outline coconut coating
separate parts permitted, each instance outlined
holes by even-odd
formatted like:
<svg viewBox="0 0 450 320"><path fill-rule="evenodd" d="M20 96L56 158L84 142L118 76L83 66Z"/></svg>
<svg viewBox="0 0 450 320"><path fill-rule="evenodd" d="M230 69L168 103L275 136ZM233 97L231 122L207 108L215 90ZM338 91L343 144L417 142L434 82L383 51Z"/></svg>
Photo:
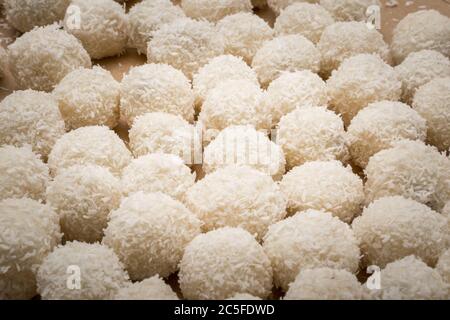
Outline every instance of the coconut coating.
<svg viewBox="0 0 450 320"><path fill-rule="evenodd" d="M265 42L262 46L256 53L252 62L252 66L255 71L262 86L266 87L284 71L296 71L305 69L310 70L315 73L319 72L321 58L320 53L313 43L300 34L278 36L271 40Z"/></svg>
<svg viewBox="0 0 450 320"><path fill-rule="evenodd" d="M28 144L22 147L16 147L8 145L4 145L0 147L0 199L13 198L19 198L26 197L37 200L45 200L45 190L50 180L49 169L47 165L43 163L39 156L32 152L31 148Z"/></svg>
<svg viewBox="0 0 450 320"><path fill-rule="evenodd" d="M393 68L384 62L380 57L370 54L359 54L346 59L327 81L328 91L331 108L341 114L346 125L350 124L351 119L362 109L372 102L387 100L398 101L401 94L401 84Z"/></svg>
<svg viewBox="0 0 450 320"><path fill-rule="evenodd" d="M447 284L450 284L450 249L447 249L440 257L436 266L436 269Z"/></svg>
<svg viewBox="0 0 450 320"><path fill-rule="evenodd" d="M119 289L114 299L117 300L178 300L176 293L172 290L170 286L163 281L159 276L154 276L141 281L142 282L131 283L127 286L123 288Z"/></svg>
<svg viewBox="0 0 450 320"><path fill-rule="evenodd" d="M191 18L198 19L206 19L214 22L218 21L224 17L233 14L243 11L246 12L251 12L252 8L251 0L181 0L181 6L186 15Z"/></svg>
<svg viewBox="0 0 450 320"><path fill-rule="evenodd" d="M166 63L184 72L184 73L190 80L196 72L212 58L224 53L225 42L222 35L218 33L214 25L206 21L199 21L186 18L179 18L170 23L162 25L158 30L153 33L153 37L148 44L147 56L149 62Z"/></svg>
<svg viewBox="0 0 450 320"><path fill-rule="evenodd" d="M274 25L274 30L277 35L296 34L301 34L315 44L319 42L321 35L325 28L335 22L330 13L318 4L312 4L305 2L297 2L285 8L277 18Z"/></svg>
<svg viewBox="0 0 450 320"><path fill-rule="evenodd" d="M267 3L270 9L272 9L276 15L279 15L284 9L293 4L299 2L303 2L316 3L320 0L267 0Z"/></svg>
<svg viewBox="0 0 450 320"><path fill-rule="evenodd" d="M44 91L50 91L70 72L80 67L90 68L91 64L90 57L78 39L61 29L56 24L44 27L36 28L31 31L24 34L8 47L8 55L9 65L11 73L14 78L19 89L32 89Z"/></svg>
<svg viewBox="0 0 450 320"><path fill-rule="evenodd" d="M261 298L257 297L254 296L246 293L238 293L230 297L225 300L262 300Z"/></svg>
<svg viewBox="0 0 450 320"><path fill-rule="evenodd" d="M226 16L217 23L218 32L225 38L225 53L240 56L250 65L258 49L262 46L264 42L272 39L274 34L273 29L261 18L254 14L246 12L242 12Z"/></svg>
<svg viewBox="0 0 450 320"><path fill-rule="evenodd" d="M113 128L118 124L119 118L120 86L118 82L114 79L110 72L98 66L95 66L91 69L81 68L73 71L64 77L60 83L54 89L53 94L57 99L59 103L59 107L67 127L69 130L81 127L95 125L104 125Z"/></svg>
<svg viewBox="0 0 450 320"><path fill-rule="evenodd" d="M308 210L296 214L270 226L264 238L263 248L271 261L274 272L274 284L287 292L290 283L294 281L297 274L305 268L328 267L336 269L344 269L353 273L358 270L360 252L356 238L348 225L329 213L312 210Z"/></svg>
<svg viewBox="0 0 450 320"><path fill-rule="evenodd" d="M184 202L204 223L203 230L209 231L223 227L242 227L259 240L264 236L268 227L284 218L286 214L286 200L279 187L269 176L247 166L241 166L231 165L217 170L207 175L186 191Z"/></svg>
<svg viewBox="0 0 450 320"><path fill-rule="evenodd" d="M345 162L348 158L348 151L346 143L346 134L344 129L344 125L341 118L333 112L323 107L306 106L298 108L282 117L278 125L277 142L283 149L286 159L288 168L292 168L308 161L322 160L324 161L337 159Z"/></svg>
<svg viewBox="0 0 450 320"><path fill-rule="evenodd" d="M56 211L60 217L62 231L64 234L64 239L71 241L76 240L86 242L93 242L100 241L103 237L103 230L107 224L107 219L109 212L119 206L122 194L121 189L120 180L112 175L108 169L95 165L76 165L64 170L53 179L46 191L46 200Z"/></svg>
<svg viewBox="0 0 450 320"><path fill-rule="evenodd" d="M288 212L292 214L310 209L320 210L329 212L343 221L349 223L355 216L359 215L364 199L363 182L357 175L353 173L350 167L344 167L340 161L313 161L294 168L284 176L280 184L281 190L288 199Z"/></svg>
<svg viewBox="0 0 450 320"><path fill-rule="evenodd" d="M222 55L211 59L207 64L200 68L193 78L193 88L196 101L196 105L199 109L210 91L223 82L229 80L247 80L259 86L259 83L255 71L242 60L242 58L231 55Z"/></svg>
<svg viewBox="0 0 450 320"><path fill-rule="evenodd" d="M43 159L46 159L55 142L65 133L65 125L59 109L57 100L50 94L31 90L15 91L0 102L0 140L0 144L8 144L17 146L21 146L27 144L31 145L33 151L41 155Z"/></svg>
<svg viewBox="0 0 450 320"><path fill-rule="evenodd" d="M7 58L8 60L8 55L6 51L3 47L0 47L0 79L3 78L8 67Z"/></svg>
<svg viewBox="0 0 450 320"><path fill-rule="evenodd" d="M367 17L366 14L367 9L372 5L382 6L378 0L320 0L320 5L330 12L337 21L365 21Z"/></svg>
<svg viewBox="0 0 450 320"><path fill-rule="evenodd" d="M72 0L71 6L76 6L79 21L79 25L73 25L73 13L68 10L66 14L64 27L67 32L79 39L92 59L100 59L121 54L124 50L128 39L128 34L127 17L123 6L111 0L91 0L87 2L84 0Z"/></svg>
<svg viewBox="0 0 450 320"><path fill-rule="evenodd" d="M164 278L178 270L178 264L188 243L201 232L201 221L180 202L163 193L151 193L137 192L122 200L119 208L110 213L108 225L104 232L103 243L113 249L124 264L132 280L141 280L158 274Z"/></svg>
<svg viewBox="0 0 450 320"><path fill-rule="evenodd" d="M394 59L397 64L401 63L410 53L419 51L425 49L438 51L450 59L450 18L442 14L435 10L420 10L409 14L401 20L393 30L393 36L391 46L392 54Z"/></svg>
<svg viewBox="0 0 450 320"><path fill-rule="evenodd" d="M44 259L37 273L37 281L38 291L43 300L111 300L120 289L128 283L128 275L119 259L112 249L106 246L96 243L90 244L82 242L74 241L59 246ZM77 288L77 280L79 280L80 289Z"/></svg>
<svg viewBox="0 0 450 320"><path fill-rule="evenodd" d="M289 286L289 288L283 300L360 300L364 298L364 290L354 274L342 269L320 268L315 268L311 269L305 269L300 272L295 279Z"/></svg>
<svg viewBox="0 0 450 320"><path fill-rule="evenodd" d="M348 58L363 53L379 55L384 61L389 62L390 58L389 46L384 42L382 34L375 29L371 29L367 27L366 23L353 21L349 22L337 22L325 28L319 41L317 47L322 57L321 64L321 73L326 77L330 76L333 70L338 69L342 62Z"/></svg>
<svg viewBox="0 0 450 320"><path fill-rule="evenodd" d="M7 199L0 201L0 263L1 267L0 278L0 299L32 299L36 294L36 272L38 267L46 257L61 240L61 236L59 224L59 218L55 211L49 206L27 198L19 199Z"/></svg>
<svg viewBox="0 0 450 320"><path fill-rule="evenodd" d="M27 0L2 0L2 4L5 11L7 21L15 28L24 33L31 30L36 26L45 26L59 21L63 19L71 0L35 0L31 1Z"/></svg>
<svg viewBox="0 0 450 320"><path fill-rule="evenodd" d="M446 153L438 154L435 152L432 153L436 156L434 160L437 164L438 175L438 179L435 191L432 197L431 203L427 203L435 210L441 212L444 207L446 203L450 201L450 158L446 156Z"/></svg>
<svg viewBox="0 0 450 320"><path fill-rule="evenodd" d="M326 106L328 103L328 97L326 84L318 75L308 70L300 70L302 71L288 72L283 72L278 78L271 82L266 91L262 102L263 106L271 111L272 119L272 126L275 126L279 121L281 117L294 110L296 107L308 105Z"/></svg>
<svg viewBox="0 0 450 320"><path fill-rule="evenodd" d="M186 78L182 72L166 64L147 64L131 68L127 75L126 74L121 83L120 111L122 116L131 127L135 118L148 112L166 112L182 116L188 121L193 121L194 113L194 94L192 90L190 81Z"/></svg>
<svg viewBox="0 0 450 320"><path fill-rule="evenodd" d="M272 287L272 269L269 260L260 244L247 232L240 228L225 227L199 235L186 247L183 257L180 263L179 282L184 299L224 299L239 293L247 293L264 299L270 294Z"/></svg>
<svg viewBox="0 0 450 320"><path fill-rule="evenodd" d="M135 192L142 191L150 193L153 192L162 192L167 194L176 199L181 200L186 190L194 184L196 175L194 171L192 174L190 168L185 165L183 160L177 156L172 154L156 153L151 153L132 160L128 166L124 168L122 175L122 185L124 194L129 195Z"/></svg>
<svg viewBox="0 0 450 320"><path fill-rule="evenodd" d="M402 63L395 67L395 71L399 80L402 82L402 100L409 104L411 103L418 88L436 78L443 77L450 77L450 60L439 52L430 50L423 50L418 52L414 52L407 56L405 60Z"/></svg>
<svg viewBox="0 0 450 320"><path fill-rule="evenodd" d="M404 139L425 141L427 134L427 121L407 105L401 102L385 101L378 101L370 104L359 112L352 120L347 130L349 141L349 150L354 163L363 169L366 166L370 157L380 151L391 147L392 142Z"/></svg>
<svg viewBox="0 0 450 320"><path fill-rule="evenodd" d="M119 176L123 168L128 165L132 157L130 152L126 147L123 141L119 138L115 132L104 126L89 126L87 127L82 127L67 133L60 138L55 144L48 158L48 164L52 175L55 176L63 169L78 164L95 164L105 167L111 171L114 175Z"/></svg>

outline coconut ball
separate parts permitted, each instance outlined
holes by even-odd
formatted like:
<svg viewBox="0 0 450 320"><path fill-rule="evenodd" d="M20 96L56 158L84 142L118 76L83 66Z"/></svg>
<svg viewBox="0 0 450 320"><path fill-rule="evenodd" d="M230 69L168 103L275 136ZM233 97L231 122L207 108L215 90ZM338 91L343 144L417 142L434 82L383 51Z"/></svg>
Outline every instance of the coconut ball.
<svg viewBox="0 0 450 320"><path fill-rule="evenodd" d="M270 226L268 231L264 238L263 248L271 261L274 272L274 284L287 292L290 283L294 281L297 274L303 269L321 267L328 267L336 269L344 269L353 273L358 270L360 252L356 238L348 225L329 213L312 210L307 210L285 219Z"/></svg>
<svg viewBox="0 0 450 320"><path fill-rule="evenodd" d="M122 176L122 185L124 194L129 195L137 191L154 192L162 192L167 194L180 201L187 189L195 183L195 172L192 174L190 168L185 165L183 160L174 154L151 153L132 160L128 166L123 169Z"/></svg>
<svg viewBox="0 0 450 320"><path fill-rule="evenodd" d="M313 43L301 35L296 34L292 35L279 36L269 41L266 41L256 53L252 62L252 66L255 71L262 86L266 87L284 71L296 71L305 69L317 73L320 68L320 53Z"/></svg>
<svg viewBox="0 0 450 320"><path fill-rule="evenodd" d="M122 193L119 179L113 176L108 169L95 165L76 165L64 170L54 178L54 179L49 185L46 192L46 200L56 211L60 217L62 231L64 234L64 240L77 240L87 242L92 242L101 241L103 234L103 230L107 224L107 219L109 212L119 206Z"/></svg>
<svg viewBox="0 0 450 320"><path fill-rule="evenodd" d="M39 154L46 159L55 142L65 133L65 125L59 109L57 100L51 94L30 90L24 91L15 91L0 102L0 140L0 144L9 144L17 146L28 144L32 146L33 151Z"/></svg>
<svg viewBox="0 0 450 320"><path fill-rule="evenodd" d="M253 296L253 295L245 293L238 293L227 299L225 300L262 300L261 298Z"/></svg>
<svg viewBox="0 0 450 320"><path fill-rule="evenodd" d="M217 23L218 32L225 38L225 53L231 54L237 56L241 56L250 65L258 49L262 46L264 42L272 39L274 33L272 28L261 18L254 14L246 12L242 12L226 16Z"/></svg>
<svg viewBox="0 0 450 320"><path fill-rule="evenodd" d="M401 93L401 81L399 81L393 68L384 62L380 57L370 54L361 54L346 59L327 81L328 91L331 108L341 114L346 125L348 125L353 117L362 109L372 102L386 100L390 100L394 101L399 100Z"/></svg>
<svg viewBox="0 0 450 320"><path fill-rule="evenodd" d="M53 94L59 102L59 107L65 122L68 129L74 129L85 126L98 125L104 125L113 128L118 124L119 118L120 86L118 82L114 79L110 72L98 66L94 66L91 70L82 68L73 71L64 77L60 83L54 89Z"/></svg>
<svg viewBox="0 0 450 320"><path fill-rule="evenodd" d="M76 6L78 23L74 23L73 13L68 10L65 17L64 27L67 32L79 39L92 59L100 59L121 54L125 49L128 39L127 18L124 7L112 0L91 0L88 2L84 0L72 0L71 6Z"/></svg>
<svg viewBox="0 0 450 320"><path fill-rule="evenodd" d="M19 198L26 197L37 200L43 200L45 197L45 190L50 180L49 169L47 165L43 163L39 156L32 152L31 148L28 144L22 147L16 147L8 145L4 145L0 147L0 199L13 198Z"/></svg>
<svg viewBox="0 0 450 320"><path fill-rule="evenodd" d="M272 119L272 126L276 125L279 121L281 117L292 111L297 107L301 106L310 105L326 106L328 103L328 97L326 84L318 75L308 70L300 70L302 71L288 72L283 72L278 78L271 82L266 91L262 102L263 106L271 111Z"/></svg>
<svg viewBox="0 0 450 320"><path fill-rule="evenodd" d="M158 274L164 278L177 270L184 251L189 242L200 233L201 222L180 202L163 193L146 193L139 191L122 200L119 208L110 213L108 225L104 232L103 243L113 249L124 264L132 280L141 280Z"/></svg>
<svg viewBox="0 0 450 320"><path fill-rule="evenodd" d="M371 157L364 171L367 178L365 185L366 204L370 203L374 200L386 196L392 196L397 195L412 199L425 204L429 203L432 199L436 190L440 174L440 165L436 159L441 156L434 147L428 146L420 141L413 141L404 140L392 143L393 147L380 151Z"/></svg>
<svg viewBox="0 0 450 320"><path fill-rule="evenodd" d="M437 165L438 175L438 179L435 190L430 203L427 203L430 207L439 212L441 212L444 207L449 200L450 202L450 158L446 156L446 153L439 154L434 150L432 154L435 155L434 161Z"/></svg>
<svg viewBox="0 0 450 320"><path fill-rule="evenodd" d="M357 175L353 173L350 167L344 167L340 161L313 161L294 168L284 176L280 184L281 189L288 200L288 212L292 214L310 209L320 210L329 212L343 221L348 223L352 221L355 216L359 215L364 199L363 182Z"/></svg>
<svg viewBox="0 0 450 320"><path fill-rule="evenodd" d="M436 269L447 284L450 284L450 249L447 249L440 257L436 266Z"/></svg>
<svg viewBox="0 0 450 320"><path fill-rule="evenodd" d="M126 147L123 141L119 138L115 132L104 126L89 126L79 128L63 135L55 144L49 156L48 162L52 175L56 176L61 170L77 164L95 164L105 167L111 171L114 175L119 176L123 168L128 165L132 157L130 152Z"/></svg>
<svg viewBox="0 0 450 320"><path fill-rule="evenodd" d="M393 36L391 46L393 57L397 64L401 63L410 53L419 51L425 49L438 51L450 59L450 18L442 14L435 10L420 10L409 14L401 20L393 30Z"/></svg>
<svg viewBox="0 0 450 320"><path fill-rule="evenodd" d="M218 21L224 17L228 15L234 14L242 11L247 12L251 12L252 8L251 0L181 0L181 6L187 16L196 19L206 19L213 22Z"/></svg>
<svg viewBox="0 0 450 320"><path fill-rule="evenodd" d="M337 159L345 162L348 157L348 152L346 142L346 135L343 122L339 116L324 107L305 106L294 110L281 118L278 126L277 137L277 142L283 149L286 159L288 168L292 168L308 161L322 160L324 161Z"/></svg>
<svg viewBox="0 0 450 320"><path fill-rule="evenodd" d="M96 243L91 244L75 241L73 242L67 242L63 245L59 246L44 259L37 273L37 281L38 291L43 300L111 300L120 289L128 283L128 275L124 269L122 264L113 250L106 246Z"/></svg>
<svg viewBox="0 0 450 320"><path fill-rule="evenodd" d="M326 77L330 76L333 70L338 69L342 62L348 58L363 53L379 55L384 61L390 62L390 57L389 46L384 42L382 34L375 29L371 29L367 27L366 23L362 22L337 22L325 28L319 41L317 47L322 57L321 66L321 73Z"/></svg>
<svg viewBox="0 0 450 320"><path fill-rule="evenodd" d="M405 60L399 65L395 67L395 71L399 80L402 82L402 100L408 103L411 103L417 89L423 85L436 78L450 76L450 60L439 52L428 50L423 50L418 52L414 52L407 56Z"/></svg>
<svg viewBox="0 0 450 320"><path fill-rule="evenodd" d="M207 64L200 68L193 78L193 88L196 99L196 105L199 109L210 91L223 82L227 80L247 80L254 83L255 85L259 86L259 84L256 73L242 59L242 58L230 55L221 55L210 60Z"/></svg>
<svg viewBox="0 0 450 320"><path fill-rule="evenodd" d="M267 0L267 3L270 9L272 9L276 15L278 15L286 8L292 4L299 2L317 3L320 0Z"/></svg>
<svg viewBox="0 0 450 320"><path fill-rule="evenodd" d="M305 2L298 2L289 6L283 10L276 20L274 26L275 33L278 35L297 34L301 34L315 44L319 42L321 36L324 29L335 22L333 18L327 10L319 5Z"/></svg>
<svg viewBox="0 0 450 320"><path fill-rule="evenodd" d="M251 126L230 126L220 132L216 138L205 148L203 160L203 172L209 173L217 169L233 164L246 165L272 176L275 180L279 180L285 172L285 158L281 147L273 142L263 133L257 131Z"/></svg>
<svg viewBox="0 0 450 320"><path fill-rule="evenodd" d="M10 70L19 89L32 89L46 91L50 91L70 72L80 67L90 68L91 64L90 57L79 41L74 36L61 29L56 24L44 27L36 28L31 31L24 34L8 47L8 57Z"/></svg>
<svg viewBox="0 0 450 320"><path fill-rule="evenodd" d="M203 230L209 231L223 227L240 227L248 231L258 239L262 238L266 232L268 227L284 218L286 214L286 200L277 184L273 181L271 177L247 166L237 166L233 165L217 170L207 175L186 191L184 202L203 222Z"/></svg>
<svg viewBox="0 0 450 320"><path fill-rule="evenodd" d="M313 269L304 269L300 272L292 283L290 283L289 288L283 300L360 300L364 298L364 291L356 276L346 270L341 269L321 268L315 268Z"/></svg>
<svg viewBox="0 0 450 320"><path fill-rule="evenodd" d="M182 72L168 65L162 64L147 64L131 68L127 75L123 79L121 85L120 110L122 116L130 127L136 117L146 113L160 111L180 115L188 121L193 121L194 115L194 94L192 90L190 81L186 78Z"/></svg>
<svg viewBox="0 0 450 320"><path fill-rule="evenodd" d="M159 276L154 276L141 281L142 282L131 283L127 286L123 288L119 289L114 299L117 300L178 300L176 293L172 290L170 286L165 283Z"/></svg>
<svg viewBox="0 0 450 320"><path fill-rule="evenodd" d="M425 141L427 134L427 121L407 105L401 102L385 101L378 101L370 104L359 112L352 120L347 130L349 138L349 150L354 163L362 168L366 166L370 157L380 151L391 147L393 141L405 139Z"/></svg>
<svg viewBox="0 0 450 320"><path fill-rule="evenodd" d="M367 17L366 14L367 10L370 6L375 5L382 6L378 0L320 0L320 5L330 12L336 20L341 21L365 21Z"/></svg>
<svg viewBox="0 0 450 320"><path fill-rule="evenodd" d="M15 28L24 33L31 30L36 26L45 26L59 21L63 19L71 0L41 0L37 1L21 0L2 0L2 3L5 10L6 20Z"/></svg>
<svg viewBox="0 0 450 320"><path fill-rule="evenodd" d="M46 257L61 240L61 236L58 216L53 209L49 206L27 198L19 199L7 199L0 201L0 263L1 267L0 278L0 299L32 299L36 294L36 272L38 267Z"/></svg>
<svg viewBox="0 0 450 320"><path fill-rule="evenodd" d="M153 37L148 44L147 56L149 62L166 63L184 72L185 75L191 79L194 74L213 57L223 54L225 45L223 37L216 29L214 25L206 21L199 21L186 18L179 18L170 23L162 25L158 30L153 33Z"/></svg>
<svg viewBox="0 0 450 320"><path fill-rule="evenodd" d="M239 293L247 293L260 298L266 298L271 293L272 285L272 268L269 260L260 244L247 232L239 228L225 227L199 235L187 246L180 264L179 281L182 293L185 299L224 299Z"/></svg>

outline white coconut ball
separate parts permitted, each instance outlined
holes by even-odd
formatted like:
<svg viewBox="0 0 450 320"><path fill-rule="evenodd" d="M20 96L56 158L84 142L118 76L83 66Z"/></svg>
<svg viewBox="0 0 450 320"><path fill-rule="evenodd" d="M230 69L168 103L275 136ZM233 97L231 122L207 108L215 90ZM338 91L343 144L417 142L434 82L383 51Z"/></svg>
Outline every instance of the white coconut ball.
<svg viewBox="0 0 450 320"><path fill-rule="evenodd" d="M200 19L206 19L214 22L218 21L224 17L228 15L234 14L242 11L247 12L251 12L252 8L251 0L181 0L181 6L184 11L189 18Z"/></svg>
<svg viewBox="0 0 450 320"><path fill-rule="evenodd" d="M182 72L166 64L147 64L134 67L125 75L121 83L120 111L122 116L131 127L135 118L148 112L166 112L182 116L188 121L193 121L194 115L194 94L192 90L190 82Z"/></svg>
<svg viewBox="0 0 450 320"><path fill-rule="evenodd" d="M228 80L247 80L254 83L255 85L259 86L259 84L256 73L239 57L231 55L222 55L211 59L208 63L199 69L197 73L193 77L193 88L196 99L196 105L199 110L209 92L218 85Z"/></svg>
<svg viewBox="0 0 450 320"><path fill-rule="evenodd" d="M332 25L335 21L328 11L324 8L317 4L312 4L305 2L299 2L291 5L284 9L276 19L274 26L274 30L277 35L296 34L300 34L316 44L319 42L322 33L327 26Z"/></svg>
<svg viewBox="0 0 450 320"><path fill-rule="evenodd" d="M414 52L407 56L405 60L402 63L395 67L395 71L399 80L402 82L402 100L410 104L413 99L417 89L423 85L436 78L443 77L450 77L450 60L439 52L430 50L423 50L418 52Z"/></svg>
<svg viewBox="0 0 450 320"><path fill-rule="evenodd" d="M436 266L436 269L439 273L445 282L450 285L450 249L447 249L440 257Z"/></svg>
<svg viewBox="0 0 450 320"><path fill-rule="evenodd" d="M179 282L184 299L223 299L239 293L247 293L260 298L265 298L271 293L272 285L272 268L269 260L260 244L247 232L239 228L226 227L199 235L186 247L183 257L180 263Z"/></svg>
<svg viewBox="0 0 450 320"><path fill-rule="evenodd" d="M258 239L262 238L266 232L268 227L284 218L286 214L286 200L279 187L269 176L247 166L240 166L232 165L217 170L207 175L186 191L184 202L203 222L203 230L209 231L223 227L240 227L246 230Z"/></svg>
<svg viewBox="0 0 450 320"><path fill-rule="evenodd" d="M59 246L44 259L37 273L37 279L38 291L43 300L111 300L120 289L128 283L128 275L119 259L112 249L106 246L96 243L91 244L75 241L73 242L67 242L63 245Z"/></svg>
<svg viewBox="0 0 450 320"><path fill-rule="evenodd" d="M280 184L280 188L288 200L288 212L292 214L310 209L320 210L329 212L343 221L348 223L352 221L354 217L360 214L364 200L363 182L357 175L353 173L350 167L344 167L340 161L313 161L294 168L286 174Z"/></svg>
<svg viewBox="0 0 450 320"><path fill-rule="evenodd" d="M321 268L315 268L311 269L305 269L300 272L292 283L290 283L289 288L283 300L362 300L365 296L363 288L357 279L355 275L346 270L341 269Z"/></svg>
<svg viewBox="0 0 450 320"><path fill-rule="evenodd" d="M49 169L47 165L43 163L39 156L32 152L31 148L28 144L22 147L16 147L8 145L4 145L0 147L0 199L13 198L19 198L26 197L37 200L45 200L45 190L50 180Z"/></svg>
<svg viewBox="0 0 450 320"><path fill-rule="evenodd" d="M336 20L341 21L364 21L368 18L366 14L369 7L373 5L381 6L380 1L376 0L320 0L320 5L330 12Z"/></svg>
<svg viewBox="0 0 450 320"><path fill-rule="evenodd" d="M112 175L108 169L94 165L76 165L64 170L51 181L46 192L46 200L56 211L60 217L62 231L64 234L64 240L75 240L87 242L93 242L100 241L103 237L103 230L106 226L109 212L119 206L122 194L121 189L120 180Z"/></svg>
<svg viewBox="0 0 450 320"><path fill-rule="evenodd" d="M294 110L281 118L278 126L277 137L277 142L283 149L286 159L288 168L292 168L308 161L322 160L324 161L337 159L345 162L348 158L348 151L346 143L346 135L342 119L332 111L328 110L324 107L305 106Z"/></svg>
<svg viewBox="0 0 450 320"><path fill-rule="evenodd" d="M326 83L316 74L308 70L302 70L293 72L283 72L278 78L271 82L266 91L262 102L263 106L271 111L272 119L272 126L274 126L279 122L280 118L300 106L310 105L325 106L328 104L328 97Z"/></svg>
<svg viewBox="0 0 450 320"><path fill-rule="evenodd" d="M67 10L64 23L64 29L69 33L79 39L92 59L100 59L121 54L125 49L128 38L128 26L127 18L124 7L112 0L91 0L88 2L84 0L72 0L70 5L76 8L76 11Z"/></svg>
<svg viewBox="0 0 450 320"><path fill-rule="evenodd" d="M132 280L141 280L158 274L164 278L177 270L185 248L192 239L200 233L201 221L180 202L163 193L152 193L136 192L122 201L119 208L110 213L108 225L104 232L103 244L113 249L124 264Z"/></svg>
<svg viewBox="0 0 450 320"><path fill-rule="evenodd" d="M172 290L170 286L165 283L159 276L154 276L141 281L142 282L131 283L127 286L123 288L119 289L114 299L117 300L178 300L176 293Z"/></svg>
<svg viewBox="0 0 450 320"><path fill-rule="evenodd" d="M338 69L342 62L346 59L356 55L365 53L378 55L386 62L390 62L390 55L389 46L384 42L382 34L375 29L371 29L367 27L366 23L362 22L352 22L337 22L325 28L319 41L317 47L322 57L321 64L321 73L326 77L330 76L333 70Z"/></svg>
<svg viewBox="0 0 450 320"><path fill-rule="evenodd" d="M81 68L73 71L64 77L60 83L54 89L53 94L57 99L59 103L59 108L68 129L74 129L85 126L98 125L104 125L113 128L118 124L119 119L120 85L113 77L110 72L98 66L95 66L91 69L87 69Z"/></svg>
<svg viewBox="0 0 450 320"><path fill-rule="evenodd" d="M36 26L45 26L59 21L63 19L71 0L36 0L32 1L26 0L2 0L2 3L5 10L6 20L15 28L22 32L26 32L31 30Z"/></svg>
<svg viewBox="0 0 450 320"><path fill-rule="evenodd" d="M219 33L225 38L225 53L231 54L237 56L241 56L247 64L251 64L252 60L258 49L262 46L264 42L273 38L274 32L272 28L261 18L254 14L246 12L242 12L231 15L229 15L220 20L216 25Z"/></svg>
<svg viewBox="0 0 450 320"><path fill-rule="evenodd" d="M330 107L341 114L346 125L348 125L353 117L362 109L372 102L387 100L398 101L401 94L401 82L398 78L393 68L384 62L380 57L370 54L359 54L346 59L327 81L328 92L330 101Z"/></svg>
<svg viewBox="0 0 450 320"><path fill-rule="evenodd" d="M274 272L274 284L287 292L290 283L294 281L297 274L305 268L328 267L335 269L344 269L354 274L358 269L360 254L358 243L350 227L345 223L328 213L312 210L308 210L295 215L270 226L268 231L264 238L263 248L271 261Z"/></svg>
<svg viewBox="0 0 450 320"><path fill-rule="evenodd" d="M404 139L425 141L427 134L427 121L407 105L401 102L387 101L378 101L370 104L359 112L352 120L347 130L349 141L349 149L353 162L362 168L366 166L370 157L380 151L391 147L392 142Z"/></svg>
<svg viewBox="0 0 450 320"><path fill-rule="evenodd" d="M205 173L209 173L215 170L232 164L245 165L252 167L268 175L272 176L275 180L279 180L285 172L285 158L281 147L269 139L264 133L256 131L252 126L230 126L220 132L216 138L205 148L204 152L202 169Z"/></svg>
<svg viewBox="0 0 450 320"><path fill-rule="evenodd" d="M256 53L252 62L252 67L256 72L262 86L266 87L284 71L296 71L305 69L310 70L315 73L319 72L321 58L320 53L313 43L301 35L295 34L275 37L274 39L265 42L262 46Z"/></svg>
<svg viewBox="0 0 450 320"><path fill-rule="evenodd" d="M397 64L401 63L410 53L419 51L425 49L438 51L450 59L450 18L435 10L420 10L409 14L400 21L394 29L391 46L392 54L394 59Z"/></svg>
<svg viewBox="0 0 450 320"><path fill-rule="evenodd" d="M8 47L8 55L9 67L19 89L32 89L46 91L50 91L70 72L80 67L90 68L91 64L90 57L77 38L60 29L57 24L44 27L36 28L31 31L24 34Z"/></svg>
<svg viewBox="0 0 450 320"><path fill-rule="evenodd" d="M238 293L227 299L225 300L262 300L261 298L253 296L253 295L245 293Z"/></svg>
<svg viewBox="0 0 450 320"><path fill-rule="evenodd" d="M51 94L30 90L25 91L16 91L9 95L0 102L0 140L0 144L8 144L18 146L28 144L32 146L34 152L40 154L42 158L46 159L55 142L65 133L65 125L56 100Z"/></svg>
<svg viewBox="0 0 450 320"><path fill-rule="evenodd" d="M95 164L106 167L116 176L120 176L122 170L130 162L132 157L130 152L126 147L123 141L119 138L115 132L104 126L90 126L79 128L63 135L55 144L48 158L48 164L52 175L56 176L61 170L77 164Z"/></svg>
<svg viewBox="0 0 450 320"><path fill-rule="evenodd" d="M284 9L293 4L299 2L303 2L316 3L320 0L267 0L267 3L270 9L272 9L276 15L279 15Z"/></svg>
<svg viewBox="0 0 450 320"><path fill-rule="evenodd" d="M398 196L380 198L373 202L363 211L362 215L353 221L352 226L355 235L359 241L363 256L362 261L365 266L374 265L383 267L388 263L410 255L414 255L420 258L429 265L434 266L447 244L447 220L440 214L434 211L425 205L415 201Z"/></svg>
<svg viewBox="0 0 450 320"><path fill-rule="evenodd" d="M0 273L0 299L32 299L36 294L36 272L38 267L46 257L61 240L61 236L59 224L59 218L55 211L49 206L27 198L19 199L7 199L0 201L0 263L2 270Z"/></svg>
<svg viewBox="0 0 450 320"><path fill-rule="evenodd" d="M158 30L153 33L153 37L148 44L147 56L149 62L165 63L183 71L186 76L191 79L196 72L212 58L224 53L225 42L222 35L218 33L215 25L206 21L198 21L187 18L179 18L170 23L162 25Z"/></svg>
<svg viewBox="0 0 450 320"><path fill-rule="evenodd" d="M196 174L191 172L190 168L185 165L183 160L177 156L172 154L155 153L151 153L132 160L128 166L123 169L122 176L122 187L125 195L129 195L135 192L141 191L148 192L162 192L168 194L176 199L181 200L187 189L195 183Z"/></svg>

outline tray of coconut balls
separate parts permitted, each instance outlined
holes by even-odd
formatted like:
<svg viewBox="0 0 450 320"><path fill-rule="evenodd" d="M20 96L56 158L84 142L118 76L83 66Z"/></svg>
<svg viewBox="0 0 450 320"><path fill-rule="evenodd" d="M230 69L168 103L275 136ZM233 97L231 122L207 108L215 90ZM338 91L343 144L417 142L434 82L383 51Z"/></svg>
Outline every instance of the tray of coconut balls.
<svg viewBox="0 0 450 320"><path fill-rule="evenodd" d="M118 299L157 300L191 299L218 300L305 299L450 299L450 177L450 4L441 0L424 1L330 0L305 1L285 0L156 0L128 1L96 0L2 0L0 67L0 299Z"/></svg>

